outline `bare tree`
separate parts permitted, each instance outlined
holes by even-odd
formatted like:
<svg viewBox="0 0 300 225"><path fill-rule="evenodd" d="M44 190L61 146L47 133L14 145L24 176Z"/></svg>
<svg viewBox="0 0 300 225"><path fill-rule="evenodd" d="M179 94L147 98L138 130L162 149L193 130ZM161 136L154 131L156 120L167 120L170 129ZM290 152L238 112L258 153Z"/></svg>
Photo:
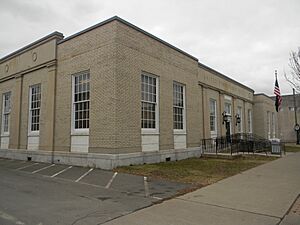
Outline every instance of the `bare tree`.
<svg viewBox="0 0 300 225"><path fill-rule="evenodd" d="M290 69L290 73L288 76L285 72L284 74L285 78L290 84L293 87L298 91L296 92L300 92L300 48L299 46L298 51L293 51L290 53L289 64Z"/></svg>

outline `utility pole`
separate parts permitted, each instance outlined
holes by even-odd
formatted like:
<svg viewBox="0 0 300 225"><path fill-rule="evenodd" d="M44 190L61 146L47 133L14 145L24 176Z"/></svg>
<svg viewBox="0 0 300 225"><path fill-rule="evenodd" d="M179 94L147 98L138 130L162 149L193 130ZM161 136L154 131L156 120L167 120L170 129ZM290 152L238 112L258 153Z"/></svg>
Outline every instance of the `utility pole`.
<svg viewBox="0 0 300 225"><path fill-rule="evenodd" d="M297 140L296 144L300 144L300 140L299 135L300 131L300 127L297 121L297 110L296 101L295 90L293 87L293 91L294 107L295 122L295 126L294 129L296 132L296 136Z"/></svg>

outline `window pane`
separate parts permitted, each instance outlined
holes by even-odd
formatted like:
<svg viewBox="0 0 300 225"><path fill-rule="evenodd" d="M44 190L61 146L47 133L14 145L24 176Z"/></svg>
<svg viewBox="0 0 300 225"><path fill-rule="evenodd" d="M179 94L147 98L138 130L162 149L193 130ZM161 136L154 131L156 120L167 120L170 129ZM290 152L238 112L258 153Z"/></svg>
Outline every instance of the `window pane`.
<svg viewBox="0 0 300 225"><path fill-rule="evenodd" d="M184 86L174 82L173 85L173 128L176 129L183 129L184 127L184 123L183 125L184 119L184 97Z"/></svg>
<svg viewBox="0 0 300 225"><path fill-rule="evenodd" d="M142 110L141 117L141 124L142 128L155 128L155 123L156 103L156 78L145 75L141 75L141 95L142 107L141 112Z"/></svg>
<svg viewBox="0 0 300 225"><path fill-rule="evenodd" d="M212 99L210 99L210 130L212 131L216 131L216 101Z"/></svg>
<svg viewBox="0 0 300 225"><path fill-rule="evenodd" d="M30 98L31 100L30 109L31 120L30 118L31 126L30 124L31 131L39 131L39 119L40 115L41 99L41 84L37 84L30 87L30 92L31 94Z"/></svg>
<svg viewBox="0 0 300 225"><path fill-rule="evenodd" d="M248 111L248 132L251 133L252 131L252 113L250 109Z"/></svg>
<svg viewBox="0 0 300 225"><path fill-rule="evenodd" d="M4 93L2 98L3 100L2 117L2 131L6 133L10 132L9 131L9 122L10 118L11 102L11 92L6 92L8 93Z"/></svg>
<svg viewBox="0 0 300 225"><path fill-rule="evenodd" d="M89 89L90 91L89 77L90 79L89 73L83 73L81 74L75 75L74 83L73 85L75 86L73 95L74 95L74 124L74 128L77 129L84 129L89 128L89 104L90 96Z"/></svg>

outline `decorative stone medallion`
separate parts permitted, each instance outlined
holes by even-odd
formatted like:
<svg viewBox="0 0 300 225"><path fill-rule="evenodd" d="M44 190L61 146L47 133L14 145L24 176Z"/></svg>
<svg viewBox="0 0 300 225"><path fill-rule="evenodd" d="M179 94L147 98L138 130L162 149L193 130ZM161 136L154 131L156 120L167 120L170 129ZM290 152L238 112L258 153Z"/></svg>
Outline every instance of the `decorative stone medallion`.
<svg viewBox="0 0 300 225"><path fill-rule="evenodd" d="M37 53L35 52L33 52L32 56L32 60L35 62L37 59Z"/></svg>

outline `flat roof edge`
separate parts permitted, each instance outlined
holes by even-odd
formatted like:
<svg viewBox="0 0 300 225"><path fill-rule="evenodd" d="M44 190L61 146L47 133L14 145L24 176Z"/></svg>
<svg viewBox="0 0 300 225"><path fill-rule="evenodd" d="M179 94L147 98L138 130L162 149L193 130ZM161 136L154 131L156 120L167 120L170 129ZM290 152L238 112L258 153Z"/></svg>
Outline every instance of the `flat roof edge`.
<svg viewBox="0 0 300 225"><path fill-rule="evenodd" d="M271 99L271 101L272 99L273 101L272 96L269 96L264 93L255 93L254 96L264 96Z"/></svg>
<svg viewBox="0 0 300 225"><path fill-rule="evenodd" d="M102 26L111 22L115 20L116 20L116 16L115 16L113 17L112 17L108 19L96 24L76 33L69 36L59 41L58 44L60 44L76 37L80 35L85 33Z"/></svg>
<svg viewBox="0 0 300 225"><path fill-rule="evenodd" d="M254 90L247 86L227 76L214 69L199 62L198 61L198 66L204 69L208 70L212 72L216 75L227 80L236 84L254 93Z"/></svg>
<svg viewBox="0 0 300 225"><path fill-rule="evenodd" d="M94 25L76 33L59 41L58 44L60 44L73 38L97 28L109 23L113 21L117 21L122 23L128 26L137 31L142 33L147 36L167 46L188 57L198 62L198 60L197 58L178 48L159 38L140 28L131 23L130 23L123 19L117 16L115 16L108 19Z"/></svg>
<svg viewBox="0 0 300 225"><path fill-rule="evenodd" d="M47 40L48 39L52 39L54 37L62 38L64 37L62 33L55 31L27 45L7 55L0 59L0 63L4 62L13 57L19 55L24 52L28 49L28 50L33 47Z"/></svg>

